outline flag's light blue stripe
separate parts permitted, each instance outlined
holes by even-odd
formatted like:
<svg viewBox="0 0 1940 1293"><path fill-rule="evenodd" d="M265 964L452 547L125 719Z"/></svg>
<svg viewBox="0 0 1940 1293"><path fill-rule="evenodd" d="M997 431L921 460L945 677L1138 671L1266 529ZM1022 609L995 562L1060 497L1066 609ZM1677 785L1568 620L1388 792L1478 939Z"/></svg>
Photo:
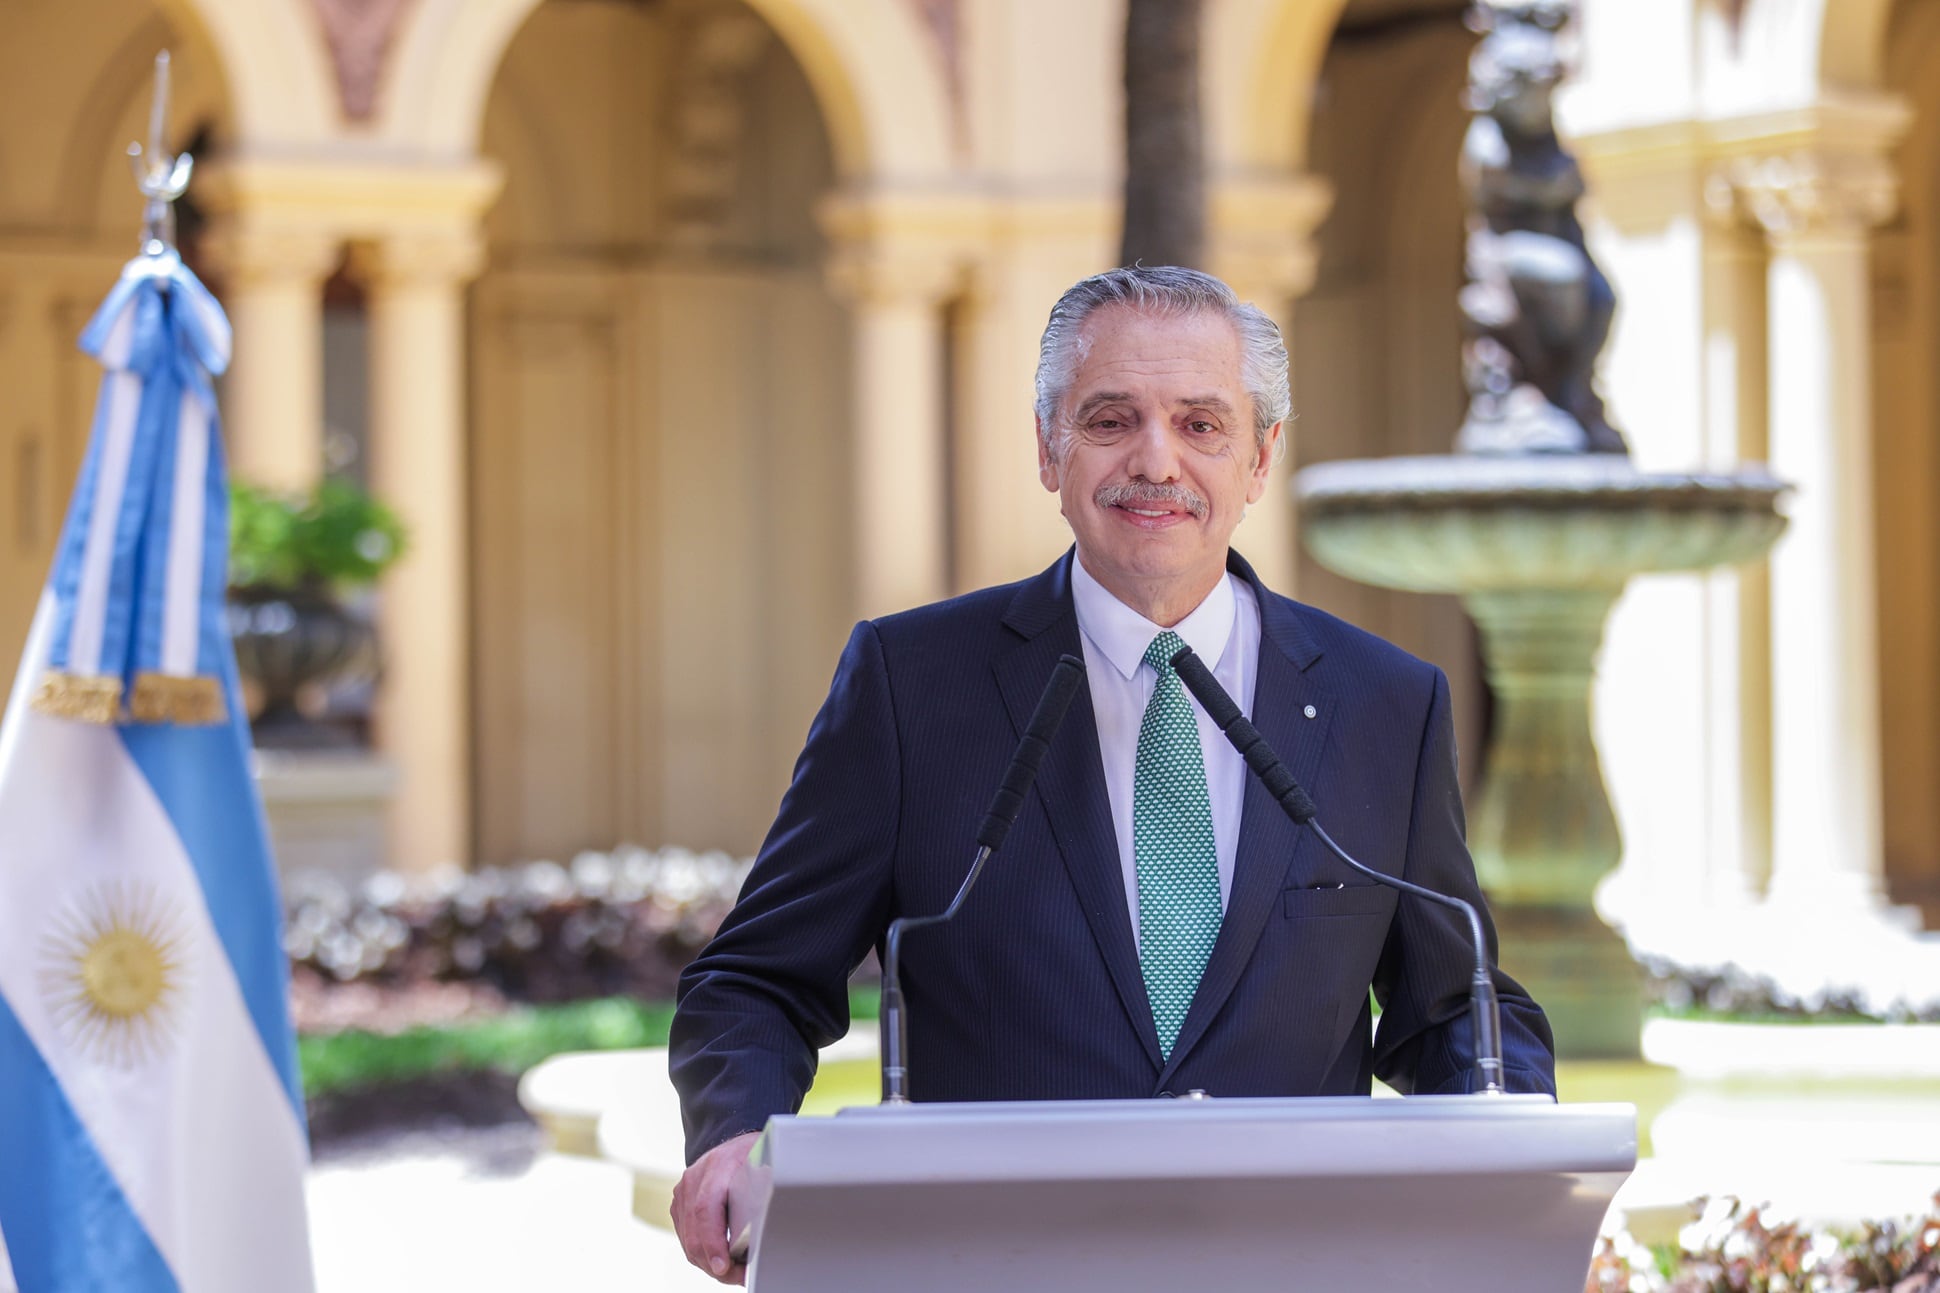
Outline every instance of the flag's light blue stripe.
<svg viewBox="0 0 1940 1293"><path fill-rule="evenodd" d="M270 859L265 824L249 774L244 715L232 657L220 661L229 720L210 726L128 724L119 729L126 747L151 786L180 837L199 882L215 929L233 968L248 1012L284 1087L300 1129L306 1123L288 1007L288 960L281 942L282 912Z"/></svg>
<svg viewBox="0 0 1940 1293"><path fill-rule="evenodd" d="M150 289L136 299L137 322L134 361L144 380L128 474L114 536L107 613L102 636L102 672L120 675L130 672L136 614L141 602L141 561L149 539L147 519L155 503L156 461L172 455L182 384L166 349L172 344L165 300L158 289ZM150 559L165 560L165 543Z"/></svg>
<svg viewBox="0 0 1940 1293"><path fill-rule="evenodd" d="M17 1283L24 1293L179 1293L179 1285L47 1065L5 1000L0 996L0 1165L0 1229L4 1229Z"/></svg>
<svg viewBox="0 0 1940 1293"><path fill-rule="evenodd" d="M167 611L170 532L174 523L174 486L181 435L179 388L172 382L152 378L144 393L143 420L148 424L151 402L155 406L155 419L143 429L155 439L153 469L147 480L146 516L139 522L139 550L135 563L138 585L134 610L132 672L167 672L163 668L163 638ZM164 396L172 396L171 407L165 412L159 406Z"/></svg>
<svg viewBox="0 0 1940 1293"><path fill-rule="evenodd" d="M101 380L89 443L68 512L50 580L56 598L55 617L50 636L48 668L64 672L68 667L86 544L107 445L106 422L111 404L109 393L110 374Z"/></svg>

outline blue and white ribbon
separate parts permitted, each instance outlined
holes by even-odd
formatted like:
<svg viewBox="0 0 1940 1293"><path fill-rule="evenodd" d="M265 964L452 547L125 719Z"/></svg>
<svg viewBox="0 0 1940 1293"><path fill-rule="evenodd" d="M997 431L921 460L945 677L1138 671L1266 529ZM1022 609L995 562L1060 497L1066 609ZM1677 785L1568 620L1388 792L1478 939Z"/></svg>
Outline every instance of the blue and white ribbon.
<svg viewBox="0 0 1940 1293"><path fill-rule="evenodd" d="M33 701L40 711L85 721L211 723L225 716L215 661L224 647L222 609L227 553L227 504L213 378L228 367L231 329L219 305L174 251L132 260L81 337L81 348L104 366L94 430L49 583L55 600L48 666Z"/></svg>

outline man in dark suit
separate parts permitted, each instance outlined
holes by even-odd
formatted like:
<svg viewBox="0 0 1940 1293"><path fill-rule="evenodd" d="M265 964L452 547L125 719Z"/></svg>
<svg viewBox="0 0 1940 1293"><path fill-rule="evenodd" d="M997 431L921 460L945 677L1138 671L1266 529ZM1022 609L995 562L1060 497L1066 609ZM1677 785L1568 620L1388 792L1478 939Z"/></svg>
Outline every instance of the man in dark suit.
<svg viewBox="0 0 1940 1293"><path fill-rule="evenodd" d="M1088 678L1042 764L1032 799L955 923L911 937L904 950L912 1096L920 1100L1147 1098L1198 1089L1219 1096L1367 1093L1374 1075L1405 1093L1465 1091L1474 1064L1466 1008L1473 953L1460 917L1348 872L1289 822L1183 690L1168 661L1181 643L1192 646L1314 795L1335 838L1371 867L1481 903L1463 834L1447 683L1439 670L1359 630L1267 590L1228 544L1246 505L1262 497L1288 414L1287 356L1275 325L1216 280L1189 270L1128 268L1084 280L1057 303L1041 347L1037 395L1040 471L1076 536L1075 549L1040 576L857 626L741 899L713 942L683 975L669 1066L683 1103L690 1167L675 1195L674 1218L691 1261L732 1283L742 1275L726 1258L726 1184L768 1116L795 1110L814 1073L816 1050L847 1031L846 979L897 915L941 911L963 878L978 821L1059 655L1082 654ZM1499 973L1509 1089L1554 1092L1551 1037L1539 1008Z"/></svg>

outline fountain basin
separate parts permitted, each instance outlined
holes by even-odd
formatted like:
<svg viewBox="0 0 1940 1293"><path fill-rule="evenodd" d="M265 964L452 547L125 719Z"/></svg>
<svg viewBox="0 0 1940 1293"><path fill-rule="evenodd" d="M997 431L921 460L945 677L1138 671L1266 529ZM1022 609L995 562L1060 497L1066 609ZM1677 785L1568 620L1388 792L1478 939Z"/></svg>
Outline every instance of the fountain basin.
<svg viewBox="0 0 1940 1293"><path fill-rule="evenodd" d="M1609 589L1613 595L1634 574L1707 569L1756 559L1774 543L1786 524L1776 505L1787 487L1758 467L1730 473L1648 473L1618 455L1558 457L1424 456L1318 464L1299 473L1300 520L1308 549L1326 567L1361 582L1409 591L1464 594L1525 589Z"/></svg>

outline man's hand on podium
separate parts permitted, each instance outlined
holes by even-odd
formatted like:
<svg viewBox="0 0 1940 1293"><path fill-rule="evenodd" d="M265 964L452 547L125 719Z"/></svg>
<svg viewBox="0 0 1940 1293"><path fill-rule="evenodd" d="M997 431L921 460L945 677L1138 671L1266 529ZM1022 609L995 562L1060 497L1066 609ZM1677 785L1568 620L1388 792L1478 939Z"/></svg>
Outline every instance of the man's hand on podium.
<svg viewBox="0 0 1940 1293"><path fill-rule="evenodd" d="M675 1188L670 1212L688 1260L724 1284L744 1285L747 1268L729 1257L728 1200L730 1187L738 1173L746 1169L748 1157L760 1133L748 1132L729 1140L706 1152L687 1169Z"/></svg>

